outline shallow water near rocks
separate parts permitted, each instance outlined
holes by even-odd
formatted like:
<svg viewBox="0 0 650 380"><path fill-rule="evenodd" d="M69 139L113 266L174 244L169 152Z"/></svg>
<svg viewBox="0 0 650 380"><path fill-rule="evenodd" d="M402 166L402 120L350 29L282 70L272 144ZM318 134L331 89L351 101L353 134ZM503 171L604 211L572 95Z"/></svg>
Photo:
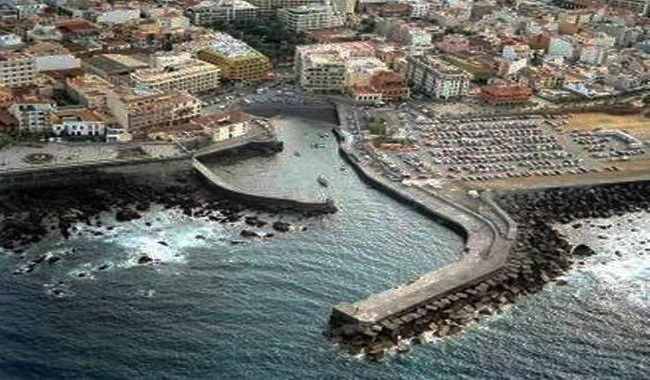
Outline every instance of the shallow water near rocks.
<svg viewBox="0 0 650 380"><path fill-rule="evenodd" d="M282 119L279 134L288 146L276 157L250 159L228 168L237 170L241 187L252 184L277 194L300 194L330 196L338 202L339 214L310 219L282 216L289 221L306 226L308 230L277 234L271 239L242 239L239 234L244 224L226 225L190 219L178 212L155 209L141 220L120 224L104 236L80 235L67 242L45 240L28 251L25 259L0 254L0 379L86 377L117 378L351 378L385 379L486 378L532 379L540 376L582 378L643 378L649 369L650 346L648 285L650 280L650 253L639 255L642 239L650 240L650 217L646 214L633 215L631 225L618 229L556 227L576 241L598 242L591 245L597 253L566 275L567 286L549 285L545 290L511 307L508 312L485 320L458 336L425 345L414 345L407 355L393 355L378 364L344 354L323 337L332 304L352 301L406 282L422 273L455 261L463 245L455 234L363 184L350 170L342 171L333 136L321 140L320 135L329 127L294 119ZM40 264L31 274L11 275L17 265L50 251L63 257L57 264ZM145 253L160 262L154 265L137 265L139 256ZM327 176L331 185L323 189L315 180L318 173ZM312 142L324 140L325 148L311 149ZM54 296L52 288L62 288L63 296ZM231 240L243 240L242 244L232 245Z"/></svg>

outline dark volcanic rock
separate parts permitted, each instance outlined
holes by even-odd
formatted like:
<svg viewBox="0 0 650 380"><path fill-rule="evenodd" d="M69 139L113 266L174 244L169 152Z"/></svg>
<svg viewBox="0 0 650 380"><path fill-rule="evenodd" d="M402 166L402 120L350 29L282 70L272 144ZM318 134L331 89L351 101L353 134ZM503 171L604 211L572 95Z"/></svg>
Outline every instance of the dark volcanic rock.
<svg viewBox="0 0 650 380"><path fill-rule="evenodd" d="M240 236L249 238L254 237L259 237L258 233L257 233L254 231L246 229L245 229L241 231Z"/></svg>
<svg viewBox="0 0 650 380"><path fill-rule="evenodd" d="M118 211L117 210L116 216L116 220L119 222L127 222L133 220L135 220L141 218L141 215L136 211L132 209L126 208Z"/></svg>
<svg viewBox="0 0 650 380"><path fill-rule="evenodd" d="M585 257L592 256L596 254L591 248L586 245L582 244L578 244L572 251L573 255L580 257Z"/></svg>
<svg viewBox="0 0 650 380"><path fill-rule="evenodd" d="M138 264L145 265L143 264L148 264L154 261L153 260L151 257L150 257L146 255L142 256L138 259Z"/></svg>
<svg viewBox="0 0 650 380"><path fill-rule="evenodd" d="M290 230L291 224L285 222L277 221L272 224L273 229L279 232L287 232Z"/></svg>

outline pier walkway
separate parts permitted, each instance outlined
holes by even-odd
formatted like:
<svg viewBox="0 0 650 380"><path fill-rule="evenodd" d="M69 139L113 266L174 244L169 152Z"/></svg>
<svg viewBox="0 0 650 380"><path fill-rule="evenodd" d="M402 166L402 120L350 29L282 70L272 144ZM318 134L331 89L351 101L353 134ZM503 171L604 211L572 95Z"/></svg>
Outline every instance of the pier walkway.
<svg viewBox="0 0 650 380"><path fill-rule="evenodd" d="M508 226L504 235L492 220L450 200L443 195L414 187L408 187L389 180L373 167L371 162L362 159L355 153L354 137L342 129L336 129L339 136L339 152L352 166L360 177L374 187L417 209L427 215L437 220L442 220L451 226L465 238L465 254L458 262L423 275L413 282L369 297L351 304L344 303L335 306L332 313L331 321L333 325L350 325L360 328L379 323L387 319L404 315L438 299L478 284L505 268L516 229L511 220L499 220L499 224ZM489 216L499 218L506 214L494 203L488 203L489 207L497 209ZM338 120L344 125L347 120L354 120L341 113Z"/></svg>

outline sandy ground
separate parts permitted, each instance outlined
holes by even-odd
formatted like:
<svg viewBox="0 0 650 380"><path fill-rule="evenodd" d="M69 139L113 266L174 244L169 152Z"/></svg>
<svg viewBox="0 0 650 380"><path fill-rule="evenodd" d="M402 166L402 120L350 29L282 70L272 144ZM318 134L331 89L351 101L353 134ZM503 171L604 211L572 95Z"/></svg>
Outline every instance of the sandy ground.
<svg viewBox="0 0 650 380"><path fill-rule="evenodd" d="M592 130L598 128L624 130L640 138L650 138L650 119L639 115L610 115L603 113L582 113L580 114L572 114L566 127L567 130Z"/></svg>
<svg viewBox="0 0 650 380"><path fill-rule="evenodd" d="M517 190L543 188L578 185L602 184L610 182L622 182L640 180L650 180L650 160L634 160L636 161L620 162L611 163L618 167L621 171L613 172L606 172L575 175L570 175L547 177L541 176L505 179L477 182L467 182L466 186L470 188L500 190Z"/></svg>

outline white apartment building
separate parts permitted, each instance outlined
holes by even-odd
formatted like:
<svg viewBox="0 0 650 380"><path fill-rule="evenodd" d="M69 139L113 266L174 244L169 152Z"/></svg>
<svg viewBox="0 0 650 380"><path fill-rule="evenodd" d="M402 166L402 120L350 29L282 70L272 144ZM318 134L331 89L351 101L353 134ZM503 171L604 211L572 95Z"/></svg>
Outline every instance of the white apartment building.
<svg viewBox="0 0 650 380"><path fill-rule="evenodd" d="M0 53L0 84L12 88L27 86L33 84L36 72L35 58L30 55L22 53Z"/></svg>
<svg viewBox="0 0 650 380"><path fill-rule="evenodd" d="M14 103L9 107L9 111L18 121L19 130L33 132L44 132L50 129L50 117L56 110L56 106L48 102L36 99L32 100L26 100L28 99Z"/></svg>
<svg viewBox="0 0 650 380"><path fill-rule="evenodd" d="M549 45L548 51L548 55L555 57L560 57L566 59L571 59L575 58L576 54L577 47L572 39L567 36L560 37L556 36L551 38Z"/></svg>
<svg viewBox="0 0 650 380"><path fill-rule="evenodd" d="M411 18L424 19L428 17L429 10L432 4L423 0L402 0L399 2L409 4L411 11L410 16Z"/></svg>
<svg viewBox="0 0 650 380"><path fill-rule="evenodd" d="M198 4L187 9L185 13L193 24L199 26L208 26L215 23L229 23L235 21L249 21L254 20L259 16L258 7L250 3L243 0L205 0Z"/></svg>
<svg viewBox="0 0 650 380"><path fill-rule="evenodd" d="M300 7L280 9L278 12L279 17L289 31L300 32L338 27L342 26L346 20L341 13L336 13L330 5L305 5Z"/></svg>
<svg viewBox="0 0 650 380"><path fill-rule="evenodd" d="M172 90L187 91L191 93L198 93L212 90L219 87L220 74L220 70L216 65L195 59L190 59L179 64L156 68L144 69L137 70L130 75L135 84L144 87L154 90L168 91Z"/></svg>
<svg viewBox="0 0 650 380"><path fill-rule="evenodd" d="M585 45L581 50L579 60L582 64L583 63L590 65L597 66L601 65L605 62L607 53L607 49L601 46L593 45Z"/></svg>
<svg viewBox="0 0 650 380"><path fill-rule="evenodd" d="M97 17L97 23L112 24L112 25L119 24L123 24L132 21L139 20L141 15L140 9L133 9L125 8L123 9L115 9L108 11L104 12Z"/></svg>
<svg viewBox="0 0 650 380"><path fill-rule="evenodd" d="M52 134L64 137L98 137L105 138L106 128L104 121L94 112L85 110L81 111L64 112L53 117L53 121L51 127Z"/></svg>
<svg viewBox="0 0 650 380"><path fill-rule="evenodd" d="M465 95L469 92L470 75L464 71L429 55L420 55L407 57L407 79L412 88L436 99L448 99Z"/></svg>

